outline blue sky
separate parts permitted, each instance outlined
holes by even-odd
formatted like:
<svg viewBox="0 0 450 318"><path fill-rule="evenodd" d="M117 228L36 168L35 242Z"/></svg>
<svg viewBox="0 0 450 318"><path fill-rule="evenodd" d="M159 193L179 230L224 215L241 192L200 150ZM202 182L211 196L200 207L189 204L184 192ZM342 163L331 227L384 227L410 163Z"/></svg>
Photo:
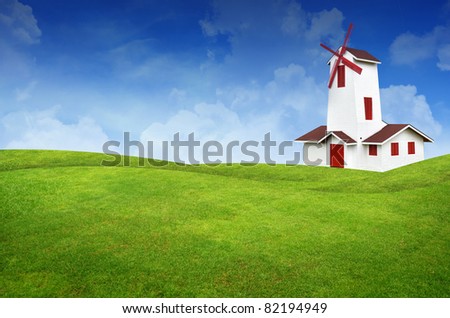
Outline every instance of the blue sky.
<svg viewBox="0 0 450 318"><path fill-rule="evenodd" d="M202 140L262 140L265 133L270 131L276 140L291 140L319 125L326 123L328 60L329 54L318 45L323 42L335 48L341 44L350 21L355 25L349 46L367 50L382 61L379 70L383 117L389 123L410 123L435 139L435 143L426 147L426 157L450 153L450 0L428 1L425 7L417 2L398 0L380 0L375 2L310 0L212 1L90 1L0 0L0 144L0 148L26 148L101 151L103 143L108 140L122 140L124 131L129 131L134 140L171 140L174 133L181 132L182 137L192 132Z"/></svg>

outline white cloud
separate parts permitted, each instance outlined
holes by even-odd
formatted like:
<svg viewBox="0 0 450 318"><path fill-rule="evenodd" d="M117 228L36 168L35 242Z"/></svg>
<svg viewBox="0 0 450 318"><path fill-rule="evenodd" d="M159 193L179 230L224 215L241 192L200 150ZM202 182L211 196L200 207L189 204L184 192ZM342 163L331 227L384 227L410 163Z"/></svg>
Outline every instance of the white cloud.
<svg viewBox="0 0 450 318"><path fill-rule="evenodd" d="M344 17L341 11L334 9L312 12L303 9L299 1L291 0L232 1L218 0L213 2L211 12L207 14L207 18L199 22L205 36L212 37L210 46L214 47L215 43L226 43L226 49L219 53L223 58L208 59L201 68L208 76L212 74L216 78L220 78L221 86L227 86L222 83L231 79L233 83L250 81L254 79L259 79L265 82L269 79L272 71L279 67L293 62L304 61L303 66L309 70L321 68L324 78L327 73L324 66L329 53L317 46L322 41L334 47L342 41L345 30L342 26Z"/></svg>
<svg viewBox="0 0 450 318"><path fill-rule="evenodd" d="M292 0L286 0L274 1L270 0L253 2L249 1L238 1L234 2L223 0L216 0L213 5L213 9L214 13L213 18L204 19L199 21L203 33L208 36L215 36L219 34L229 34L234 37L241 33L252 33L257 36L264 30L274 33L306 37L310 40L316 41L322 37L329 36L333 37L342 35L343 31L341 25L344 18L342 12L335 8L318 12L308 12L303 9L298 1Z"/></svg>
<svg viewBox="0 0 450 318"><path fill-rule="evenodd" d="M412 64L418 61L426 59L432 56L435 50L436 40L434 33L429 33L421 37L415 35L411 33L405 33L398 36L390 46L390 51L392 59L395 64Z"/></svg>
<svg viewBox="0 0 450 318"><path fill-rule="evenodd" d="M219 142L223 148L223 152L220 156L208 159L212 161L218 159L222 162L238 162L242 160L253 160L239 149L245 141L253 141L258 142L258 146L247 148L257 153L262 162L264 158L264 149L261 144L266 133L270 132L271 140L286 141L286 134L278 128L282 114L281 110L251 116L244 119L219 101L213 104L201 103L196 105L190 110L181 110L164 123L153 123L141 133L140 140L146 146L149 140L153 142L153 152L150 157L161 159L177 160L170 145L176 133L179 133L179 140L184 141L188 140L188 135L193 133L195 141L200 141L199 145L195 147L194 158L200 162L204 162L203 146L210 141ZM284 162L293 158L292 152L294 148L287 148L284 156L279 156L276 146L271 148L271 160L276 160ZM180 147L179 159L185 162L192 163L189 159L187 147ZM169 141L169 154L167 158L162 155L162 141ZM227 152L227 146L232 142L238 142L238 146ZM226 157L228 152L231 158Z"/></svg>
<svg viewBox="0 0 450 318"><path fill-rule="evenodd" d="M136 81L141 84L143 80L150 81L151 86L155 86L158 84L165 85L163 84L173 85L178 81L190 77L193 72L191 61L187 60L183 61L181 56L177 56L177 54L162 54L154 47L155 40L151 38L139 40L134 40L109 50L104 56L106 61L111 63L111 68L116 78L125 82L130 81Z"/></svg>
<svg viewBox="0 0 450 318"><path fill-rule="evenodd" d="M314 78L307 75L305 70L302 66L295 64L291 64L286 67L277 68L274 72L274 80L270 81L266 86L267 90L265 95L272 104L279 104L284 107L291 107L303 114L309 113L309 115L316 114L318 109L326 109L327 102L326 99L326 90L324 85L320 85L316 83Z"/></svg>
<svg viewBox="0 0 450 318"><path fill-rule="evenodd" d="M438 57L439 61L437 65L441 70L446 71L450 71L450 44L447 44L438 50Z"/></svg>
<svg viewBox="0 0 450 318"><path fill-rule="evenodd" d="M226 107L222 103L218 102L214 104L201 103L196 105L190 110L180 110L175 115L168 119L165 124L157 123L152 124L141 134L141 139L154 140L170 140L176 132L180 132L184 138L190 133L193 132L200 138L204 140L214 139L215 140L224 138L237 128L241 127L241 123L237 114Z"/></svg>
<svg viewBox="0 0 450 318"><path fill-rule="evenodd" d="M342 12L335 8L334 9L321 11L321 12L312 14L311 22L310 27L306 34L307 38L314 42L318 42L324 37L328 37L331 45L340 45L344 35L344 30L342 29L342 25L344 18L344 16Z"/></svg>
<svg viewBox="0 0 450 318"><path fill-rule="evenodd" d="M260 87L256 83L217 89L216 94L218 101L214 103L199 103L189 109L180 110L169 118L164 123L156 122L149 125L142 133L140 139L146 145L148 141L172 141L174 134L180 132L180 140L187 140L189 134L193 132L195 136L202 144L210 140L218 141L225 145L234 140L242 142L249 140L257 141L261 144L265 134L270 132L272 140L282 141L294 139L305 132L307 127L316 124L322 124L325 119L326 105L326 85L318 85L313 78L308 76L301 65L292 64L279 68L274 71L273 79ZM278 158L280 161L292 159L293 148L289 148L285 157L281 156L277 157L275 148L272 153L274 159ZM153 157L162 159L161 142L154 145L155 150ZM248 160L245 156L236 151L233 155L233 161ZM201 157L201 148L197 148L196 156L198 161ZM257 151L262 159L264 155L261 146ZM170 95L178 94L178 90L173 90ZM187 155L185 151L182 158L187 159ZM171 155L168 159L173 160Z"/></svg>
<svg viewBox="0 0 450 318"><path fill-rule="evenodd" d="M409 32L399 35L394 41L389 48L393 64L406 65L413 65L418 62L434 57L439 56L439 58L447 51L445 49L450 41L450 27L446 26L437 26L430 32L420 36ZM438 63L439 68L445 70L445 66L443 69Z"/></svg>
<svg viewBox="0 0 450 318"><path fill-rule="evenodd" d="M210 21L206 19L202 19L204 20L200 20L199 23L203 32L206 36L214 36L218 34L218 32L217 30L211 22L212 21Z"/></svg>
<svg viewBox="0 0 450 318"><path fill-rule="evenodd" d="M317 83L314 77L308 75L303 66L292 63L287 66L277 68L273 72L273 78L263 85L259 85L253 82L247 85L235 85L230 87L218 89L217 96L234 110L265 109L286 109L290 108L298 112L299 115L308 115L318 119L318 114L324 115L320 110L326 110L327 100L327 92L325 84L321 84Z"/></svg>
<svg viewBox="0 0 450 318"><path fill-rule="evenodd" d="M101 152L103 143L109 139L102 129L93 119L86 117L80 118L78 122L73 124L65 124L56 117L59 107L53 107L49 109L41 111L24 111L11 113L2 118L0 122L1 124L2 135L7 137L7 142L4 148L11 149L41 149L72 150Z"/></svg>
<svg viewBox="0 0 450 318"><path fill-rule="evenodd" d="M430 144L426 143L425 157L430 158L450 154L450 142L447 137L450 132L448 129L444 129L441 135L434 139L434 143Z"/></svg>
<svg viewBox="0 0 450 318"><path fill-rule="evenodd" d="M231 109L235 110L250 109L256 104L262 100L262 92L260 87L254 83L253 85L244 85L240 86L236 85L222 89L217 89L216 94L218 98L224 101L229 105Z"/></svg>
<svg viewBox="0 0 450 318"><path fill-rule="evenodd" d="M14 42L28 45L31 44L39 43L41 34L41 31L38 26L31 7L16 0L0 0L0 34L2 37L12 39Z"/></svg>
<svg viewBox="0 0 450 318"><path fill-rule="evenodd" d="M37 84L37 81L31 81L26 87L22 89L17 88L15 91L16 95L16 100L19 102L21 102L29 99L31 96L32 91L33 91Z"/></svg>
<svg viewBox="0 0 450 318"><path fill-rule="evenodd" d="M392 85L387 88L380 89L383 114L383 119L390 123L394 123L411 124L431 137L434 138L440 134L442 130L441 124L433 117L429 104L428 104L424 95L417 94L417 88L412 85Z"/></svg>
<svg viewBox="0 0 450 318"><path fill-rule="evenodd" d="M300 4L294 1L293 1L288 5L286 16L283 17L281 27L282 32L289 35L297 35L303 32L306 28L306 13L302 9Z"/></svg>
<svg viewBox="0 0 450 318"><path fill-rule="evenodd" d="M186 92L187 91L176 88L172 88L169 95L169 100L172 104L179 105L186 101Z"/></svg>
<svg viewBox="0 0 450 318"><path fill-rule="evenodd" d="M2 74L8 74L7 77L0 78L0 83L2 86L9 85L14 86L23 85L24 81L30 80L31 71L35 64L35 62L31 56L25 52L28 45L39 43L41 34L39 27L30 7L16 0L0 0L0 69Z"/></svg>

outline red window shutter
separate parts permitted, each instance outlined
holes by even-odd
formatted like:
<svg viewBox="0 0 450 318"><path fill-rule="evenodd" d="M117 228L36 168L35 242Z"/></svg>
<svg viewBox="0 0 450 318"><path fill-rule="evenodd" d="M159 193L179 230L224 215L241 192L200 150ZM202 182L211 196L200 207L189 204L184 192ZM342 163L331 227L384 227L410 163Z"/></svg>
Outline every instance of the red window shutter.
<svg viewBox="0 0 450 318"><path fill-rule="evenodd" d="M391 154L392 156L396 156L399 155L399 144L397 142L393 142L392 144L391 142Z"/></svg>
<svg viewBox="0 0 450 318"><path fill-rule="evenodd" d="M415 142L408 142L408 154L415 154Z"/></svg>
<svg viewBox="0 0 450 318"><path fill-rule="evenodd" d="M339 65L338 68L338 87L345 87L345 66L343 65Z"/></svg>
<svg viewBox="0 0 450 318"><path fill-rule="evenodd" d="M369 155L372 156L377 156L377 145L369 145Z"/></svg>
<svg viewBox="0 0 450 318"><path fill-rule="evenodd" d="M372 120L373 118L373 111L372 102L372 98L368 97L364 97L365 115L365 119L368 120Z"/></svg>

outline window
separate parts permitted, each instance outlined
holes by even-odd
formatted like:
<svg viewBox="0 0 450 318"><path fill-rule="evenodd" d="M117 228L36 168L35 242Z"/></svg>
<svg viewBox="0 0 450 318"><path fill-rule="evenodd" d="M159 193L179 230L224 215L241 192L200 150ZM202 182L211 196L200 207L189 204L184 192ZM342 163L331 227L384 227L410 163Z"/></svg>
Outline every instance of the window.
<svg viewBox="0 0 450 318"><path fill-rule="evenodd" d="M338 73L337 71L338 79L338 87L345 87L345 66L343 65L339 65L338 68Z"/></svg>
<svg viewBox="0 0 450 318"><path fill-rule="evenodd" d="M372 98L368 97L364 97L365 115L365 119L368 120L372 120L373 118L373 114L372 109L373 111L372 102Z"/></svg>
<svg viewBox="0 0 450 318"><path fill-rule="evenodd" d="M377 145L369 145L369 155L372 156L377 156Z"/></svg>
<svg viewBox="0 0 450 318"><path fill-rule="evenodd" d="M392 144L391 142L391 156L398 156L399 154L399 144L397 142L393 142Z"/></svg>
<svg viewBox="0 0 450 318"><path fill-rule="evenodd" d="M415 154L415 142L408 142L408 154Z"/></svg>

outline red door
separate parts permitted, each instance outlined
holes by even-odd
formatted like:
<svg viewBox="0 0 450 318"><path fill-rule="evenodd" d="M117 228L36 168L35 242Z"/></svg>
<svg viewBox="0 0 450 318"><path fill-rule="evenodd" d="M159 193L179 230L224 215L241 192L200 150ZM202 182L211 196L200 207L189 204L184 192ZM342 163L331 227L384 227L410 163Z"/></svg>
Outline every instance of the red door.
<svg viewBox="0 0 450 318"><path fill-rule="evenodd" d="M344 145L338 144L330 144L330 166L333 167L344 168Z"/></svg>

